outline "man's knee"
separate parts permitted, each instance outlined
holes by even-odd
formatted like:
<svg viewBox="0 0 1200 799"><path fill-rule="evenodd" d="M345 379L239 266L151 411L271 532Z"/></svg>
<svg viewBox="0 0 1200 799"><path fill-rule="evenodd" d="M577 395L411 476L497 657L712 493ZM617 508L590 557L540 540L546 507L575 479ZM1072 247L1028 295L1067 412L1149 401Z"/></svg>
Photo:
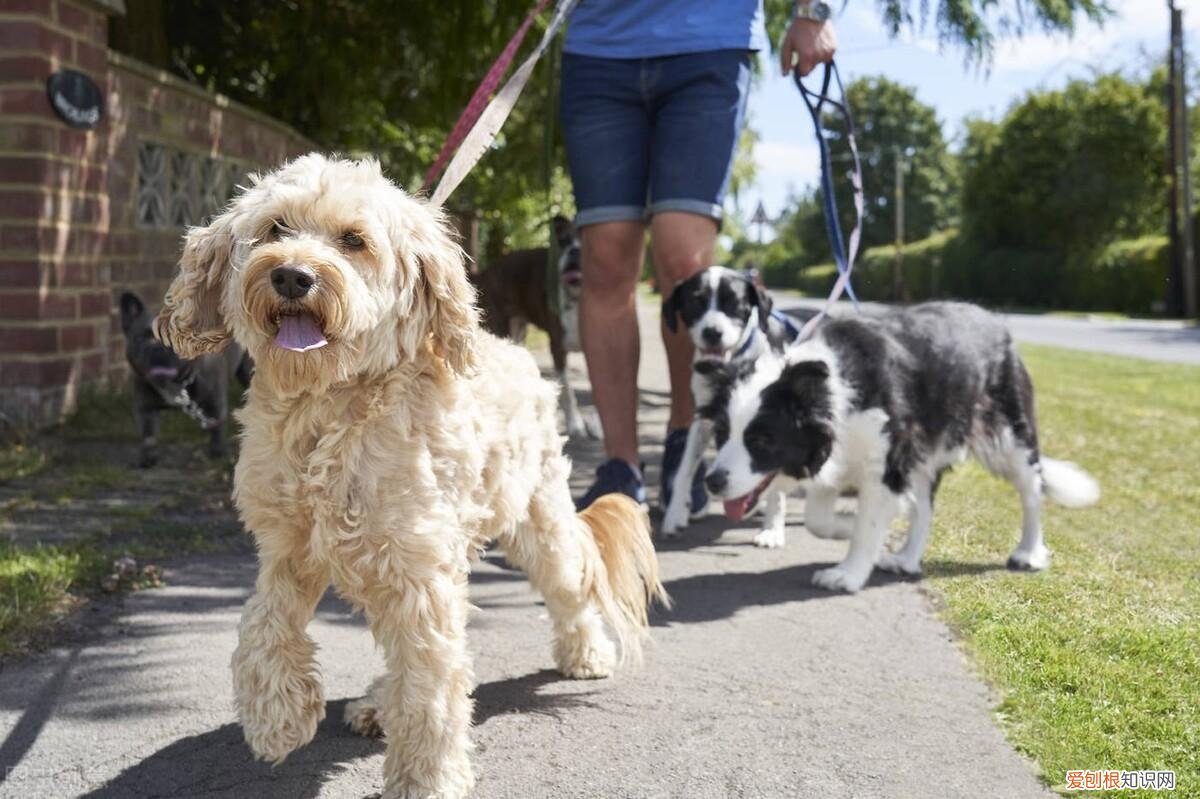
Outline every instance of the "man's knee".
<svg viewBox="0 0 1200 799"><path fill-rule="evenodd" d="M678 212L663 212L655 216L652 225L654 266L664 285L674 285L687 279L711 265L717 236L717 225L713 219L695 214Z"/></svg>
<svg viewBox="0 0 1200 799"><path fill-rule="evenodd" d="M582 233L582 252L583 292L590 300L609 303L625 301L634 293L642 267L644 248L644 229L640 223L616 222L587 226Z"/></svg>

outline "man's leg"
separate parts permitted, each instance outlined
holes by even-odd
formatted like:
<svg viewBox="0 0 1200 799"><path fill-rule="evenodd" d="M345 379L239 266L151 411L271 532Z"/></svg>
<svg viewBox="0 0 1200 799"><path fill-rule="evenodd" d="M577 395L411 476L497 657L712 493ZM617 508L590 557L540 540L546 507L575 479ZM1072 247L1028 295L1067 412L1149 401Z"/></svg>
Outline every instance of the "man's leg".
<svg viewBox="0 0 1200 799"><path fill-rule="evenodd" d="M589 225L581 229L583 284L580 309L581 344L585 355L594 401L604 432L604 444L608 457L624 460L635 469L639 468L636 417L638 400L637 386L640 346L635 291L643 265L645 232L642 222L618 221Z"/></svg>
<svg viewBox="0 0 1200 799"><path fill-rule="evenodd" d="M653 260L660 289L665 297L678 284L711 265L717 236L717 223L711 218L687 212L662 211L653 217L651 225ZM662 336L667 355L671 390L671 407L668 428L673 430L687 427L692 422L693 406L690 383L692 369L693 347L688 331L681 326L672 334L664 323L660 323Z"/></svg>

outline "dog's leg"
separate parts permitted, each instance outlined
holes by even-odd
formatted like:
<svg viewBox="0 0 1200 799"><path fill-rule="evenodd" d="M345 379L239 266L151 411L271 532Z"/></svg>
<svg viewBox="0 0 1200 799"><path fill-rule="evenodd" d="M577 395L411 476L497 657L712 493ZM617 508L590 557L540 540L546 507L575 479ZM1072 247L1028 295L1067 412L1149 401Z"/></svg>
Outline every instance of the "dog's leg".
<svg viewBox="0 0 1200 799"><path fill-rule="evenodd" d="M908 530L905 544L898 552L892 553L885 552L880 558L877 565L880 569L898 574L918 576L922 573L921 562L929 537L933 512L933 487L929 481L922 478L914 480Z"/></svg>
<svg viewBox="0 0 1200 799"><path fill-rule="evenodd" d="M784 546L786 541L786 493L782 491L772 491L768 495L764 518L763 528L753 541L756 546L764 548L780 548Z"/></svg>
<svg viewBox="0 0 1200 799"><path fill-rule="evenodd" d="M580 412L575 392L568 379L567 370L567 353L564 342L564 333L561 321L551 315L547 327L552 361L560 386L560 404L564 415L566 434L570 439L579 439L590 437L591 433Z"/></svg>
<svg viewBox="0 0 1200 799"><path fill-rule="evenodd" d="M889 526L899 507L899 497L880 482L871 481L859 489L859 507L847 557L836 566L818 571L813 576L813 585L830 590L842 590L852 594L859 591L866 583L879 557Z"/></svg>
<svg viewBox="0 0 1200 799"><path fill-rule="evenodd" d="M372 697L353 704L353 718L348 707L347 720L361 732L372 732L376 725L383 731L386 742L383 796L389 799L437 797L441 799L458 799L469 794L475 782L469 759L470 743L468 735L473 705L470 694L473 677L466 647L466 621L469 608L465 566L460 570L428 563L401 575L396 586L375 585L365 606L372 631L384 651L388 672L372 687Z"/></svg>
<svg viewBox="0 0 1200 799"><path fill-rule="evenodd" d="M1035 571L1043 570L1049 566L1051 553L1045 544L1041 522L1042 494L1042 477L1036 457L1031 464L1032 452L1020 447L1014 449L1010 459L1012 466L1006 476L1016 488L1020 496L1023 514L1021 539L1017 547L1009 556L1007 563L1009 569Z"/></svg>
<svg viewBox="0 0 1200 799"><path fill-rule="evenodd" d="M573 439L579 439L593 437L581 414L575 391L568 379L567 371L563 369L556 374L560 383L560 396L561 404L564 415L567 435Z"/></svg>
<svg viewBox="0 0 1200 799"><path fill-rule="evenodd" d="M805 497L805 527L816 537L824 539L845 540L852 537L854 528L854 515L836 513L837 492L823 487L810 486Z"/></svg>
<svg viewBox="0 0 1200 799"><path fill-rule="evenodd" d="M708 426L698 418L689 428L684 451L680 464L672 483L670 504L666 509L660 528L661 534L668 538L677 537L687 525L689 517L689 503L692 483L709 437ZM697 513L704 509L690 509Z"/></svg>
<svg viewBox="0 0 1200 799"><path fill-rule="evenodd" d="M323 693L316 672L315 654L316 645L304 631L328 582L326 575L301 568L299 559L273 553L265 548L260 555L260 568L255 592L245 605L238 633L238 644L232 659L235 700L246 741L257 758L277 763L282 761L290 752L311 740L325 712Z"/></svg>
<svg viewBox="0 0 1200 799"><path fill-rule="evenodd" d="M160 427L159 418L159 409L151 407L139 406L136 410L140 440L140 446L139 467L148 468L154 466L157 462L159 456L157 451Z"/></svg>
<svg viewBox="0 0 1200 799"><path fill-rule="evenodd" d="M603 678L611 674L617 660L616 648L605 632L598 609L591 603L587 590L594 554L586 551L586 535L576 515L566 482L564 465L562 479L552 479L557 475L548 475L531 500L529 523L499 538L507 559L527 573L533 586L543 597L554 627L554 657L557 668L567 676L579 679Z"/></svg>

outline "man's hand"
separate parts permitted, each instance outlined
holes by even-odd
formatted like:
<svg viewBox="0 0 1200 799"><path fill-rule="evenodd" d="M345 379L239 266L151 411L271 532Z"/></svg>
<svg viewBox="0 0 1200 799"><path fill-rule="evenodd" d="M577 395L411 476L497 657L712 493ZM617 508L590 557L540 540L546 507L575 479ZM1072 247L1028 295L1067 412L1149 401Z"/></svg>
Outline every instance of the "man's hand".
<svg viewBox="0 0 1200 799"><path fill-rule="evenodd" d="M817 22L809 19L796 18L792 22L780 48L782 74L786 75L794 69L798 70L801 77L807 76L819 63L828 63L833 59L837 46L837 38L831 22Z"/></svg>

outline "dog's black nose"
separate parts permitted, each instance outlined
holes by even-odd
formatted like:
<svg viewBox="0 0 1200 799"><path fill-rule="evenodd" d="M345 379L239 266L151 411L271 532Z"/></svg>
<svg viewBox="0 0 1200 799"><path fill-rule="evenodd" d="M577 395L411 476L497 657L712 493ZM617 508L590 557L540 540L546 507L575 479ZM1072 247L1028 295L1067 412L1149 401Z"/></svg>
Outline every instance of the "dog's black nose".
<svg viewBox="0 0 1200 799"><path fill-rule="evenodd" d="M728 472L723 469L716 469L708 473L705 479L705 484L708 490L712 494L719 495L723 493L728 483Z"/></svg>
<svg viewBox="0 0 1200 799"><path fill-rule="evenodd" d="M722 335L718 329L711 327L707 327L701 330L702 341L706 344L715 347L721 343Z"/></svg>
<svg viewBox="0 0 1200 799"><path fill-rule="evenodd" d="M298 299L307 294L315 282L315 275L309 268L294 266L280 266L271 270L270 277L272 285L278 294L288 299Z"/></svg>

